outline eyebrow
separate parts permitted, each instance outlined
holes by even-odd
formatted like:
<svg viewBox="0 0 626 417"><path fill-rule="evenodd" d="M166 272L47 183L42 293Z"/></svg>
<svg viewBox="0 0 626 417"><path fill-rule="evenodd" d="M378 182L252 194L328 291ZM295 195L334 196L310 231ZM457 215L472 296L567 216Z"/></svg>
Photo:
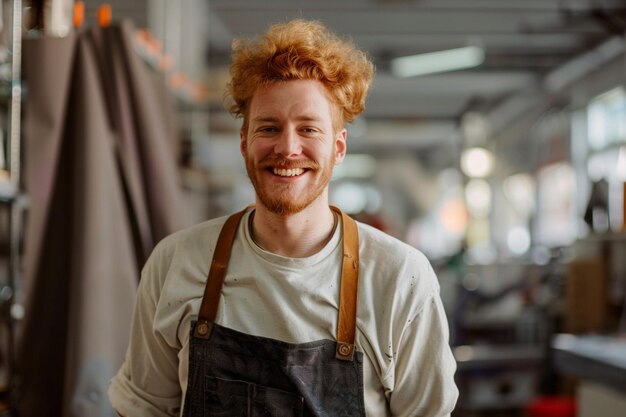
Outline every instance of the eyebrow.
<svg viewBox="0 0 626 417"><path fill-rule="evenodd" d="M275 117L271 117L271 116L266 117L260 116L262 117L257 117L251 120L254 122L261 123L274 123L279 122L279 119ZM322 120L320 117L318 117L310 115L303 115L298 117L294 120L299 121L303 121L318 122Z"/></svg>

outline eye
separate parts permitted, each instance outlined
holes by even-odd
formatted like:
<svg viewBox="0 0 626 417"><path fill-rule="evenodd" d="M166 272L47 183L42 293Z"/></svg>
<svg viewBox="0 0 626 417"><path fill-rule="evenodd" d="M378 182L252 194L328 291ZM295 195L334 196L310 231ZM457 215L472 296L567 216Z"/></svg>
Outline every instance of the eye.
<svg viewBox="0 0 626 417"><path fill-rule="evenodd" d="M258 132L271 133L273 133L278 132L278 128L274 126L262 126L257 129Z"/></svg>
<svg viewBox="0 0 626 417"><path fill-rule="evenodd" d="M302 131L303 132L307 134L312 134L317 133L320 131L316 128L312 127L305 127L301 129Z"/></svg>

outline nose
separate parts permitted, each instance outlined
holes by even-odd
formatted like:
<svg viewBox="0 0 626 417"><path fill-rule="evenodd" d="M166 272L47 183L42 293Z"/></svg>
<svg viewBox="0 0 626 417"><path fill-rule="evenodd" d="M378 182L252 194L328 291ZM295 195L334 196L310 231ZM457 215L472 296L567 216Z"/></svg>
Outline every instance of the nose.
<svg viewBox="0 0 626 417"><path fill-rule="evenodd" d="M275 153L284 157L291 157L295 156L300 155L302 151L302 147L299 136L295 130L291 129L284 129L281 133L277 138L274 148Z"/></svg>

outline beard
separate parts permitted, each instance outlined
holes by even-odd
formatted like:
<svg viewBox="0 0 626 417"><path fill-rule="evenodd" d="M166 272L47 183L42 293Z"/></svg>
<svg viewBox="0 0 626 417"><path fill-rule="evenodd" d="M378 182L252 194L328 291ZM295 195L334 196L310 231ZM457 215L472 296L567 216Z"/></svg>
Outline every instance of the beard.
<svg viewBox="0 0 626 417"><path fill-rule="evenodd" d="M320 165L317 161L303 160L293 161L273 154L265 158L256 165L246 151L245 163L247 172L260 202L272 213L283 216L289 216L300 212L310 205L325 191L332 176L335 159L334 149L325 164ZM263 180L262 176L266 170L278 166L285 169L302 168L306 170L304 174L312 177L313 184L307 184L303 190L297 191L303 187L299 184L271 183Z"/></svg>

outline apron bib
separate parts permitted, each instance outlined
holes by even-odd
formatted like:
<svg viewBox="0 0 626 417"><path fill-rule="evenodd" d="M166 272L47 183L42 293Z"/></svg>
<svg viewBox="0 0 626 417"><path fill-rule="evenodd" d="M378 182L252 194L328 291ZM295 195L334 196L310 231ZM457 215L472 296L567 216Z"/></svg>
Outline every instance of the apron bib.
<svg viewBox="0 0 626 417"><path fill-rule="evenodd" d="M364 417L363 378L363 353L355 351L356 314L358 279L358 235L356 222L336 208L331 208L342 216L343 260L340 286L337 340L323 340L297 344L242 333L219 325L215 322L221 290L238 226L246 210L232 215L223 226L217 242L198 318L191 324L188 383L183 417L227 416L232 417L293 417Z"/></svg>

